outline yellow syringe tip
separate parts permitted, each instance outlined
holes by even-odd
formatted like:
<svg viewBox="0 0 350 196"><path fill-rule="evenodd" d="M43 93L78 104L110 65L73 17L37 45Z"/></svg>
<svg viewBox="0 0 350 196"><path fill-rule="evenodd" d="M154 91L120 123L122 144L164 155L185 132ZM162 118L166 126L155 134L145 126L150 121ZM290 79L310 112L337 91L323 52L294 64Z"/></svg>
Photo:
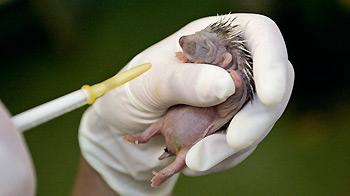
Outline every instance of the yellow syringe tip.
<svg viewBox="0 0 350 196"><path fill-rule="evenodd" d="M139 76L151 68L151 64L150 63L146 63L137 66L126 71L119 73L113 77L105 81L107 86L108 85L110 88L114 88L123 84Z"/></svg>
<svg viewBox="0 0 350 196"><path fill-rule="evenodd" d="M145 63L132 68L126 71L119 73L116 75L100 83L93 85L94 86L85 85L81 88L87 93L88 97L88 103L91 104L99 97L103 95L107 92L139 76L151 68L151 64L149 63Z"/></svg>

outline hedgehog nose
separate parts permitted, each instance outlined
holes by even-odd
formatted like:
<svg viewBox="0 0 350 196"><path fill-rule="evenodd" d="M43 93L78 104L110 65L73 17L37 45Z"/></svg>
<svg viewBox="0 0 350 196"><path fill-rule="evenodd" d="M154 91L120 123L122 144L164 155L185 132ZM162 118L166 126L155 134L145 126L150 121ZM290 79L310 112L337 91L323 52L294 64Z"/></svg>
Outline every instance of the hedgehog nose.
<svg viewBox="0 0 350 196"><path fill-rule="evenodd" d="M180 37L179 42L180 46L182 47L184 43L184 40L185 36L181 36L183 37Z"/></svg>

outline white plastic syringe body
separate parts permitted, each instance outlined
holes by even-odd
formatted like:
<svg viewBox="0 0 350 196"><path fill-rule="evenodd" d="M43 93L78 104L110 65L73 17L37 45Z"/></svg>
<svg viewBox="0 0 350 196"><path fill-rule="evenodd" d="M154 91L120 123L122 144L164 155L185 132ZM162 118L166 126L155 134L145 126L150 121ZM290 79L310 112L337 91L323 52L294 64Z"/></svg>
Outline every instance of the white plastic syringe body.
<svg viewBox="0 0 350 196"><path fill-rule="evenodd" d="M120 73L104 81L94 85L93 86L85 85L79 90L73 92L36 107L12 117L12 120L18 130L22 132L48 121L54 118L62 115L68 112L78 108L86 104L93 104L97 98L102 96L109 91L120 86L129 81L139 76L151 68L151 63L146 63L134 67L130 69Z"/></svg>
<svg viewBox="0 0 350 196"><path fill-rule="evenodd" d="M38 106L19 114L15 115L12 120L15 125L20 132L23 132L39 125L55 118L64 114L80 107L87 104L88 98L87 93L83 90L78 90L58 98Z"/></svg>

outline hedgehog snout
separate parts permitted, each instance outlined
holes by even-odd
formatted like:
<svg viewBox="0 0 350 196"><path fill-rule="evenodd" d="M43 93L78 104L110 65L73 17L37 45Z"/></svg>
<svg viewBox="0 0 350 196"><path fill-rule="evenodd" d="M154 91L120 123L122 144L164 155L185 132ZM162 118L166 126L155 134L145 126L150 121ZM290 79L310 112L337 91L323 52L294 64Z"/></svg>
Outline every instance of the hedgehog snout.
<svg viewBox="0 0 350 196"><path fill-rule="evenodd" d="M180 46L183 47L185 36L181 36L183 37L180 37L179 42Z"/></svg>

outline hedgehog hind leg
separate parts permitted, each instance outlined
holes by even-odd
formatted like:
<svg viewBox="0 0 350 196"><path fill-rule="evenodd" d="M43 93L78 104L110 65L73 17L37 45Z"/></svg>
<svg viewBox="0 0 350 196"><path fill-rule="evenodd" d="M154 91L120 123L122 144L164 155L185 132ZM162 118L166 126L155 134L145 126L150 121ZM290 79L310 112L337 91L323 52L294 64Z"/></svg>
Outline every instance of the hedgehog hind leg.
<svg viewBox="0 0 350 196"><path fill-rule="evenodd" d="M160 120L156 122L149 126L146 130L141 133L135 134L131 134L123 136L123 139L131 143L139 144L140 143L146 143L154 136L160 133L161 128L162 128L163 121L161 118Z"/></svg>
<svg viewBox="0 0 350 196"><path fill-rule="evenodd" d="M175 160L169 165L158 172L152 172L154 176L153 177L151 180L151 186L153 187L157 187L159 186L165 181L175 174L181 171L186 166L185 161L186 155L188 151L188 149L181 149L177 155Z"/></svg>

